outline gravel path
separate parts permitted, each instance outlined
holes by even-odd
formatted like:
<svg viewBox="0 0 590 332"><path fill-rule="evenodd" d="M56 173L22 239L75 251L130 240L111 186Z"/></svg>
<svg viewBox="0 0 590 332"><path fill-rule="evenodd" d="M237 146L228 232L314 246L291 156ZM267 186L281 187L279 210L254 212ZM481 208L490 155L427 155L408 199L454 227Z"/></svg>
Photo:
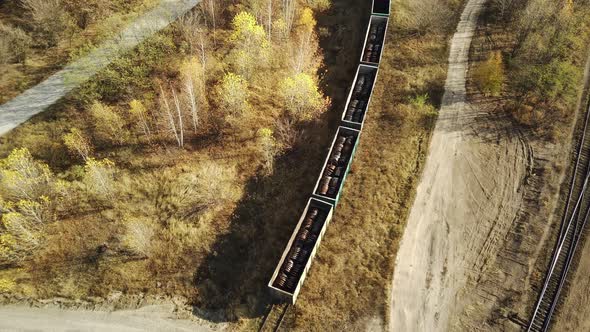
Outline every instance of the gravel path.
<svg viewBox="0 0 590 332"><path fill-rule="evenodd" d="M199 332L224 330L225 326L207 326L201 323L188 320L174 319L171 307L154 305L135 310L117 311L112 312L65 310L50 308L33 308L21 306L6 306L0 307L0 331L87 331L132 332L144 331Z"/></svg>
<svg viewBox="0 0 590 332"><path fill-rule="evenodd" d="M45 110L72 90L87 81L94 75L110 63L115 57L128 51L150 36L167 26L196 5L201 0L161 0L160 5L146 13L134 21L118 36L105 42L99 47L86 56L68 65L63 69L10 101L0 106L0 135L4 134L26 121L33 116Z"/></svg>
<svg viewBox="0 0 590 332"><path fill-rule="evenodd" d="M530 166L531 152L525 141L508 125L508 121L494 118L493 112L477 107L466 102L466 76L469 66L469 52L479 14L487 0L469 0L464 8L459 25L451 43L448 71L442 105L432 138L424 171L397 256L392 288L390 320L389 324L391 331L437 331L460 330L455 317L469 306L466 284L468 280L475 280L488 269L491 261L496 257L522 203L522 185Z"/></svg>

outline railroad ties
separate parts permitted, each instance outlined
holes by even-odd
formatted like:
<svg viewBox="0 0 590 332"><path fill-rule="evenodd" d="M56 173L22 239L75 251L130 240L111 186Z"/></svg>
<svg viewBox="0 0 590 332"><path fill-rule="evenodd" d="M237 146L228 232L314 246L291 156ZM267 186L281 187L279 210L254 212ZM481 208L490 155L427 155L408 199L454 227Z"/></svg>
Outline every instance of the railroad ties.
<svg viewBox="0 0 590 332"><path fill-rule="evenodd" d="M271 306L270 310L266 316L258 332L274 332L278 331L290 306L289 304L285 303L281 303L279 304L275 304Z"/></svg>
<svg viewBox="0 0 590 332"><path fill-rule="evenodd" d="M564 286L567 274L575 253L576 249L590 212L590 185L589 181L590 169L590 133L587 133L590 114L590 104L586 112L581 140L577 152L574 170L563 216L559 234L542 288L534 309L527 331L535 332L548 330L552 316L558 303L560 294Z"/></svg>
<svg viewBox="0 0 590 332"><path fill-rule="evenodd" d="M368 111L371 97L376 80L383 50L390 11L390 0L373 0L373 5L360 60L337 131L314 189L268 284L269 289L274 298L281 304L274 304L265 319L260 331L277 331L289 307L295 303L305 278L317 251L322 238L331 220L335 208L340 198L346 177L350 169Z"/></svg>

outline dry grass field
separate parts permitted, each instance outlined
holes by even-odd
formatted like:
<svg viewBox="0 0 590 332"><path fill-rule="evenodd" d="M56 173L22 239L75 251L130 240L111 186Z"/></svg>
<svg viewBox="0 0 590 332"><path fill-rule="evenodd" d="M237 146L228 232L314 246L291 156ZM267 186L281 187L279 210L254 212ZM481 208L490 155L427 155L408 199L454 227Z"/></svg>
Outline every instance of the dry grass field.
<svg viewBox="0 0 590 332"><path fill-rule="evenodd" d="M129 105L132 100L141 100L152 115L162 108L160 86L175 88L174 83L179 81L179 67L190 56L179 24L154 35L125 56L115 60L109 67L71 95L0 139L0 156L5 159L15 148L27 148L35 160L48 164L56 183L67 183L67 194L60 197L54 210L55 219L36 231L41 244L21 259L5 263L0 271L0 290L5 303L24 298L35 300L57 297L92 302L98 298L110 298L113 294L179 297L194 305L197 313L210 319L236 322L238 318L260 317L262 311L257 302L266 303L265 280L292 228L291 221L297 218L323 160L323 149L329 144L334 126L324 127L331 115L304 120L276 129L275 139L282 144L282 129L294 135L293 142L277 155L272 173L264 172L258 132L262 128L273 128L285 111L276 85L290 74L289 54L283 54L249 77L248 110L236 127L223 127L215 121L223 116L217 93L208 94L210 104L202 114L202 129L198 134L185 133L184 148L178 148L174 139L156 117L151 124L153 137L145 137L129 117ZM101 160L106 157L116 165L110 197L90 196L84 177L88 170L84 160L67 149L63 138L73 128L77 128L93 141L92 157ZM224 60L232 52L231 18L248 7L238 4L225 9L214 34L217 41L212 40L210 30L207 36L207 62L209 86L217 85L226 72L234 68ZM104 136L91 108L97 100L125 120L114 140ZM300 55L302 60L309 62L302 71L315 73L321 64L321 53L316 53L314 34L308 34L309 54ZM352 77L356 60L343 59L327 65L339 69L338 75ZM294 31L301 34L316 22L299 10ZM342 95L348 84L336 80L322 83ZM0 199L2 217L15 206ZM282 38L283 47L293 49L288 38ZM122 301L121 308L135 304ZM333 99L342 107L342 97ZM0 233L4 235L9 230L2 228ZM259 241L265 235L269 241ZM348 40L340 37L340 44Z"/></svg>
<svg viewBox="0 0 590 332"><path fill-rule="evenodd" d="M447 27L426 35L412 33L412 29L404 27L402 17L413 13L405 0L393 3L397 16L390 23L378 78L359 147L333 220L321 245L318 255L302 289L295 309L287 319L290 328L299 331L359 331L384 329L388 321L390 285L396 253L415 194L415 188L420 175L443 90L448 54L448 42L461 7L458 3L448 7L455 15Z"/></svg>

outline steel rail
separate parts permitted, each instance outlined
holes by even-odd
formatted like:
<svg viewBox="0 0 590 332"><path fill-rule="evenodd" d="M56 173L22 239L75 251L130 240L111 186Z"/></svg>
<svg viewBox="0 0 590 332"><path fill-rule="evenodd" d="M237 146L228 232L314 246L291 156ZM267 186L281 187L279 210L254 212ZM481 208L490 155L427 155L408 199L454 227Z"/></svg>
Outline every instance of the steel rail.
<svg viewBox="0 0 590 332"><path fill-rule="evenodd" d="M274 332L278 331L285 317L288 310L292 305L285 303L279 304L273 304L270 309L268 313L267 313L259 330L259 332L270 331ZM273 322L271 317L273 312L277 307L282 307L277 310L281 310L279 314L278 320Z"/></svg>
<svg viewBox="0 0 590 332"><path fill-rule="evenodd" d="M581 162L585 145L590 144L587 140L587 132L590 113L590 104L586 110L586 113L582 136L577 152L576 161L562 221L558 238L553 252L551 262L545 280L534 309L527 331L532 332L540 331L544 332L548 330L552 316L557 306L559 297L565 284L567 274L574 256L582 232L587 222L588 217L590 214L590 208L586 207L586 211L582 211L581 207L587 197L586 192L590 176L590 157L587 165L582 165ZM584 176L583 186L577 195L578 196L573 210L570 215L570 211L573 195L581 176ZM553 293L548 292L551 282L554 278L558 278L556 287ZM563 248L568 238L570 242L567 248ZM563 258L563 266L560 268L557 266ZM580 168L585 166L586 170L581 174ZM582 219L579 218L583 215Z"/></svg>

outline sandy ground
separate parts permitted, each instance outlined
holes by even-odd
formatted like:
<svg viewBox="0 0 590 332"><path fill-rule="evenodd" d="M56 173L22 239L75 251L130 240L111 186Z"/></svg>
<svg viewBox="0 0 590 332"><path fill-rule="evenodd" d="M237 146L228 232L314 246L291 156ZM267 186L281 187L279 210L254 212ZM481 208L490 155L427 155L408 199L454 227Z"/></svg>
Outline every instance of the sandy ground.
<svg viewBox="0 0 590 332"><path fill-rule="evenodd" d="M6 306L0 307L0 331L110 331L114 332L141 331L195 331L199 332L210 331L218 331L223 329L212 325L208 326L189 320L179 320L174 318L170 307L153 305L134 310L108 312L104 311L83 311L65 310L54 308L33 308L22 306Z"/></svg>
<svg viewBox="0 0 590 332"><path fill-rule="evenodd" d="M470 89L466 97L465 76L468 67L469 47L477 14L485 0L469 0L452 42L446 89L424 172L402 241L396 264L392 287L390 329L398 331L520 331L526 326L538 294L559 227L561 209L560 188L565 183L567 166L571 158L573 123L555 145L523 131L498 109L502 101L482 96ZM590 329L590 260L584 260L573 277L577 288L571 291L555 326L555 331L584 331ZM586 85L590 69L587 65L585 76ZM590 250L590 244L585 244L584 251Z"/></svg>
<svg viewBox="0 0 590 332"><path fill-rule="evenodd" d="M199 3L201 0L161 0L160 4L131 23L116 37L106 41L88 55L68 65L63 69L5 104L0 105L0 135L4 134L35 115L45 110L72 90L87 81L99 71L105 67L119 55L130 50L147 38L165 27Z"/></svg>
<svg viewBox="0 0 590 332"><path fill-rule="evenodd" d="M470 46L479 14L486 0L470 0L466 5L456 32L452 40L449 61L449 67L442 105L432 139L424 172L397 257L392 289L390 329L394 331L442 331L458 329L456 318L467 304L461 294L471 274L485 271L490 260L497 256L523 201L522 185L530 169L532 156L529 147L518 133L501 126L505 121L490 121L488 112L466 102L466 79Z"/></svg>

